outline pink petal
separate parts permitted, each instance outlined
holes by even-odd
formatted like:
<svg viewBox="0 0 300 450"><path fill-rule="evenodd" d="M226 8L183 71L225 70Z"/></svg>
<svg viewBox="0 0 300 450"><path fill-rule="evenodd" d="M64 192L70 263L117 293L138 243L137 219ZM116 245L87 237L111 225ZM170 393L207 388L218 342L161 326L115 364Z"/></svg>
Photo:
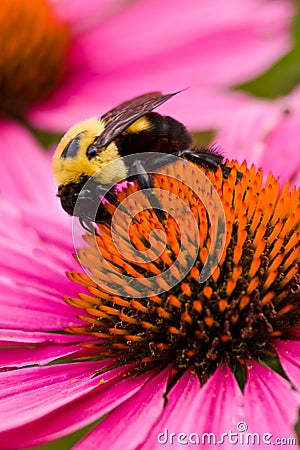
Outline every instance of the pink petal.
<svg viewBox="0 0 300 450"><path fill-rule="evenodd" d="M0 123L1 143L2 147L0 165L1 193L1 197L10 198L14 203L21 198L34 203L36 207L41 206L47 210L50 216L52 208L57 208L56 192L50 167L50 159L49 154L42 152L40 147L30 133L22 126L15 122L10 122L2 119ZM47 205L45 205L45 193L48 194L47 201Z"/></svg>
<svg viewBox="0 0 300 450"><path fill-rule="evenodd" d="M72 255L74 252L74 245L72 237L72 227L74 218L67 215L62 209L57 198L57 210L50 215L46 210L41 208L37 209L35 205L31 205L22 203L18 205L19 208L22 212L22 223L25 228L31 228L36 230L41 241L48 243L50 248L56 247L60 250L57 255L61 262L63 259L69 267L74 267L74 259ZM52 194L45 192L45 198L48 198Z"/></svg>
<svg viewBox="0 0 300 450"><path fill-rule="evenodd" d="M216 443L221 437L222 433L227 432L231 429L235 431L237 423L243 418L243 400L241 392L235 379L230 369L226 366L218 368L205 384L201 388L197 376L192 374L188 371L176 384L168 396L168 402L164 410L162 417L151 431L139 449L160 449L162 443L176 446L181 441L188 443L192 434L215 433L216 437ZM196 437L194 436L191 443L196 444ZM211 446L201 446L201 448L211 448ZM180 437L180 433L184 433L186 435ZM175 436L170 434L175 432ZM225 449L230 447L223 446Z"/></svg>
<svg viewBox="0 0 300 450"><path fill-rule="evenodd" d="M0 199L10 200L13 206L8 206L9 203L1 203L1 207L5 210L3 217L7 218L5 214L10 214L13 220L20 215L19 209L26 213L22 218L23 221L29 220L26 225L32 226L33 224L38 226L40 234L53 237L53 235L60 236L61 243L68 242L73 248L71 236L67 241L61 238L61 234L71 231L71 222L67 214L62 210L59 199L56 196L57 189L53 179L51 164L51 155L43 150L28 130L19 124L3 120L0 124L1 140L1 144L5 150L2 154L0 165L1 188L0 195ZM26 154L26 169L24 166L24 160ZM23 155L24 156L20 157L19 148ZM43 229L47 224L47 230ZM9 233L9 229L4 230ZM33 219L38 218L38 221Z"/></svg>
<svg viewBox="0 0 300 450"><path fill-rule="evenodd" d="M293 178L292 179L292 185L294 185L298 187L299 185L300 187L300 167L298 167L297 172Z"/></svg>
<svg viewBox="0 0 300 450"><path fill-rule="evenodd" d="M283 368L290 380L297 389L300 390L300 341L283 341L278 339L274 342L274 346L278 354L281 364Z"/></svg>
<svg viewBox="0 0 300 450"><path fill-rule="evenodd" d="M200 3L195 0L186 9L186 3L182 0L160 2L159 0L152 1L142 1L129 3L117 12L113 3L114 14L98 26L94 26L98 14L93 14L90 30L86 26L87 22L85 14L83 20L83 28L85 32L75 38L71 48L69 71L64 83L46 100L31 109L28 116L40 128L64 130L76 121L91 115L104 113L109 108L111 103L116 104L135 95L156 89L171 92L188 86L192 91L192 95L197 101L198 109L206 90L213 90L217 87L226 87L253 77L264 70L290 48L289 26L293 15L293 2L271 2L263 0L221 0L217 5L207 0ZM189 116L194 116L193 120L197 127L202 126L203 118L198 114L199 123L189 107ZM145 16L155 24L155 34L152 27L143 26ZM219 111L210 107L210 114L219 116ZM173 114L180 113L180 109L173 109ZM88 7L92 12L94 5L89 3ZM108 12L104 6L104 16Z"/></svg>
<svg viewBox="0 0 300 450"><path fill-rule="evenodd" d="M198 376L187 370L171 390L167 397L167 403L160 418L154 426L142 444L137 447L137 450L153 450L157 448L161 448L161 444L166 438L168 432L178 432L182 430L185 430L189 423L193 422L198 405L198 401L195 401L198 397L200 389L200 384Z"/></svg>
<svg viewBox="0 0 300 450"><path fill-rule="evenodd" d="M237 158L239 162L247 160L248 164L254 163L258 167L262 167L265 173L272 171L275 176L280 178L282 185L287 179L291 179L294 184L299 185L300 161L300 146L298 136L298 132L300 124L300 110L299 106L300 96L300 88L297 88L290 96L274 101L263 101L248 97L244 97L244 106L242 99L227 118L221 118L220 127L216 140L225 150L226 156Z"/></svg>
<svg viewBox="0 0 300 450"><path fill-rule="evenodd" d="M44 365L56 360L63 358L69 358L81 355L83 356L84 352L81 352L80 344L65 346L61 346L53 344L46 345L34 348L2 348L0 355L0 367L3 368L14 367L12 368L20 367L24 367L36 364L40 365Z"/></svg>
<svg viewBox="0 0 300 450"><path fill-rule="evenodd" d="M63 327L68 327L81 325L84 323L76 318L80 311L65 304L62 299L60 294L53 294L41 288L31 288L26 285L25 281L20 284L19 280L16 286L4 283L0 278L0 295L1 309L0 324L2 328L29 331L55 330L62 331ZM65 293L69 290L66 284L66 289Z"/></svg>
<svg viewBox="0 0 300 450"><path fill-rule="evenodd" d="M112 412L112 413L81 441L74 447L79 450L87 450L93 448L101 448L102 443L105 442L105 446L111 450L119 450L126 442L130 448L135 448L146 436L149 430L161 413L164 405L164 394L166 390L170 367L167 368L150 380L133 396Z"/></svg>
<svg viewBox="0 0 300 450"><path fill-rule="evenodd" d="M96 25L99 26L123 4L122 0L85 0L83 9L82 0L60 0L59 2L55 2L54 5L57 16L62 20L68 22L74 34L82 33Z"/></svg>
<svg viewBox="0 0 300 450"><path fill-rule="evenodd" d="M115 369L106 373L103 373L97 377L94 377L94 371L103 367L103 363L100 362L96 363L87 363L91 366L89 371L85 362L78 365L83 368L87 367L87 380L83 382L86 388L82 389L82 375L75 374L74 377L70 372L69 385L66 389L62 389L59 380L54 379L59 383L58 394L53 388L53 384L51 378L49 387L51 394L54 398L56 404L53 411L45 416L43 416L44 411L41 411L40 418L21 427L0 433L1 445L8 450L18 448L29 447L44 443L74 431L98 419L129 398L138 391L152 374L151 372L141 376L122 380L120 379L124 373L124 368ZM67 396L64 407L59 407L56 397L60 392L62 396ZM74 387L78 383L82 395L72 394ZM65 371L61 370L63 376ZM28 409L30 414L31 408Z"/></svg>
<svg viewBox="0 0 300 450"><path fill-rule="evenodd" d="M241 164L245 159L249 165L255 164L257 168L262 166L261 162L265 152L265 146L266 136L277 126L281 119L281 109L273 102L264 101L248 97L244 97L244 101L240 101L227 117L221 118L220 129L215 139L216 145L221 145L224 150L226 156L231 159L237 159Z"/></svg>
<svg viewBox="0 0 300 450"><path fill-rule="evenodd" d="M47 219L39 220L46 214L41 208L36 210L37 206L28 204L24 208L24 212L18 211L15 206L8 203L0 203L0 210L3 214L2 227L0 231L0 250L2 255L6 255L1 261L0 292L0 299L2 306L2 313L0 319L1 326L10 329L33 330L60 330L64 327L83 323L75 317L80 311L67 305L63 300L64 296L76 297L78 291L86 291L67 278L65 271L77 271L81 268L72 255L74 251L71 232L67 232L65 225L59 221L51 224L51 219L46 227ZM17 206L24 206L21 199ZM47 237L47 233L50 229L52 224L52 230ZM30 322L27 313L31 316ZM54 221L53 212L51 216Z"/></svg>
<svg viewBox="0 0 300 450"><path fill-rule="evenodd" d="M197 429L201 433L212 432L221 437L222 433L231 430L236 430L236 426L244 416L243 409L243 397L237 382L229 367L227 366L220 366L203 386L199 394L199 403L198 410L193 423L193 430Z"/></svg>
<svg viewBox="0 0 300 450"><path fill-rule="evenodd" d="M246 0L242 3L237 0L220 0L217 5L207 0L200 3L196 0L191 0L187 9L184 0L166 0L162 3L158 0L150 2L136 2L128 5L122 12L91 31L84 36L84 47L88 48L93 61L98 62L101 72L119 70L123 73L122 68L132 69L132 74L137 68L140 74L146 73L149 78L158 71L164 73L169 69L172 77L177 74L184 80L180 74L182 68L186 76L185 81L194 84L188 76L194 76L189 67L191 56L195 70L195 79L205 84L225 82L233 84L247 77L252 77L269 66L282 52L286 52L289 46L288 25L292 19L293 9L291 3L274 4L264 1L252 1ZM152 28L144 26L144 17L155 18L155 34ZM101 58L99 59L99 42L110 43L101 49ZM133 24L134 33L128 31ZM122 39L115 38L122 35Z"/></svg>
<svg viewBox="0 0 300 450"><path fill-rule="evenodd" d="M199 434L212 432L216 434L217 440L225 430L234 429L237 423L241 418L243 413L243 400L241 392L235 379L229 367L226 366L218 368L215 372L201 388L197 396L193 401L197 406L192 419L188 422L184 428L185 433L187 429L187 434L197 431Z"/></svg>
<svg viewBox="0 0 300 450"><path fill-rule="evenodd" d="M300 108L297 110L292 110L290 115L285 115L283 114L280 122L276 128L271 132L266 140L266 147L261 162L262 167L267 171L272 171L275 175L279 177L283 184L288 179L294 177L299 174L300 166L300 147L299 138L300 116Z"/></svg>
<svg viewBox="0 0 300 450"><path fill-rule="evenodd" d="M167 73L157 74L157 80L148 78L138 73L124 78L120 73L110 73L102 75L102 82L107 89L99 94L99 82L96 77L87 84L80 84L69 85L70 92L64 90L59 101L59 106L55 106L57 101L53 99L53 105L48 107L43 111L39 110L38 118L40 127L53 129L58 128L64 131L78 121L90 116L99 116L124 101L144 93L156 90L166 93L174 92L188 87L188 89L157 110L161 113L170 115L191 128L198 129L216 128L228 115L228 111L241 106L241 100L245 108L245 94L238 92L228 93L223 89L207 85L193 85L187 80L177 81Z"/></svg>
<svg viewBox="0 0 300 450"><path fill-rule="evenodd" d="M244 395L245 399L245 421L248 427L248 432L253 433L258 433L262 439L263 434L269 433L272 435L271 442L274 442L275 438L283 438L281 437L291 438L295 437L294 426L298 419L299 398L295 392L291 388L289 382L269 368L252 361L248 368L248 377L246 382ZM299 448L295 445L290 448Z"/></svg>
<svg viewBox="0 0 300 450"><path fill-rule="evenodd" d="M99 361L97 362L67 364L44 367L36 367L13 371L0 373L1 395L0 399L1 411L5 414L1 420L0 429L2 431L17 427L33 421L84 395L94 389L99 385L99 378L92 375L97 371L111 364L108 362ZM107 379L110 377L110 372L100 375Z"/></svg>
<svg viewBox="0 0 300 450"><path fill-rule="evenodd" d="M42 332L26 332L18 330L8 329L0 330L0 339L1 345L9 345L11 346L15 344L19 345L27 346L31 344L35 344L48 342L52 342L58 344L64 344L79 343L86 339L86 337L81 335L73 335Z"/></svg>

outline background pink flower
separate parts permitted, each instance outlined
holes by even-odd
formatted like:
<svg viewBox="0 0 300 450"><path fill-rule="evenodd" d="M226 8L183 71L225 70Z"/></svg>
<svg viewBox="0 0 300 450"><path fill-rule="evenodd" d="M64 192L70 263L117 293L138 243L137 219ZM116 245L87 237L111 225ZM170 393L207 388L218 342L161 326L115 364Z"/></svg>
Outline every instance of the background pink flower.
<svg viewBox="0 0 300 450"><path fill-rule="evenodd" d="M136 95L152 90L175 91L188 87L188 91L173 106L173 113L190 127L210 126L221 116L240 101L240 94L228 93L227 87L250 79L265 70L291 48L290 28L294 9L291 1L246 0L221 0L217 3L206 0L200 2L193 0L188 5L182 0L153 1L141 0L131 2L100 0L48 2L52 11L51 34L49 22L41 12L43 1L28 4L17 0L5 0L3 6L5 26L1 27L3 46L3 57L0 69L11 82L2 86L3 104L11 105L12 98L19 102L23 98L26 120L36 127L63 132L76 121L95 114L100 115L113 106ZM22 86L21 92L15 90L17 84ZM55 32L55 22L61 34ZM6 108L1 107L3 115L7 113Z"/></svg>
<svg viewBox="0 0 300 450"><path fill-rule="evenodd" d="M271 101L248 97L244 104L234 110L225 118L214 139L224 150L225 155L231 158L237 158L241 163L244 159L249 163L253 163L258 167L263 167L266 172L271 171L284 183L287 179L299 186L300 180L300 142L299 138L300 120L300 89L298 85L290 95Z"/></svg>

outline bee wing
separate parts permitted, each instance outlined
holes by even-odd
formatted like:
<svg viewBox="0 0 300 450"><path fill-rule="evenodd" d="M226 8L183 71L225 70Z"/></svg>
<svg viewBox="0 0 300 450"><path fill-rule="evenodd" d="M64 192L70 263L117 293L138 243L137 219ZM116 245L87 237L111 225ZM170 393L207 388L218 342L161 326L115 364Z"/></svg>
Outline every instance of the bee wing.
<svg viewBox="0 0 300 450"><path fill-rule="evenodd" d="M163 96L161 92L152 92L136 97L121 104L111 110L102 116L101 119L105 124L105 128L103 132L96 141L95 144L101 148L106 146L111 142L124 130L135 121L147 113L153 110L181 91L169 94Z"/></svg>

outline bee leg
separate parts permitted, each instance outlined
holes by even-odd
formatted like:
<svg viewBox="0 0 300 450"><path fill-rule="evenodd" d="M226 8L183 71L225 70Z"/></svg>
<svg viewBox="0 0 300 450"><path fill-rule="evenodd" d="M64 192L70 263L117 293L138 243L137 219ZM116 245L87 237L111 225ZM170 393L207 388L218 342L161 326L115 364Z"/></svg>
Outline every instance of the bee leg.
<svg viewBox="0 0 300 450"><path fill-rule="evenodd" d="M215 172L219 166L222 167L222 163L223 157L217 153L213 153L206 151L183 150L169 154L166 154L148 159L146 167L148 171L154 171L162 167L176 162L180 158L185 159L194 163L208 170ZM227 176L227 174L231 169L226 168L225 172Z"/></svg>
<svg viewBox="0 0 300 450"><path fill-rule="evenodd" d="M220 154L207 151L183 150L185 151L180 151L170 154L165 154L161 156L157 157L153 157L147 161L147 167L146 165L148 171L154 171L166 165L176 162L177 158L181 157L198 165L203 168L208 170L214 172L220 167L222 171L224 179L228 179L228 177L231 172L232 168L229 167L222 163L223 158ZM240 181L243 175L241 172L237 172L237 182Z"/></svg>
<svg viewBox="0 0 300 450"><path fill-rule="evenodd" d="M158 156L154 156L149 159L147 159L146 163L146 167L147 171L152 172L156 171L156 170L161 168L166 165L168 165L177 161L180 152L175 153L159 155Z"/></svg>
<svg viewBox="0 0 300 450"><path fill-rule="evenodd" d="M136 169L137 173L137 179L139 183L141 189L153 189L153 187L154 187L152 178L146 170L144 166L140 161L136 160L133 164L133 168Z"/></svg>
<svg viewBox="0 0 300 450"><path fill-rule="evenodd" d="M223 159L221 155L216 153L212 153L208 151L200 151L186 150L181 152L181 156L182 156L188 160L208 170L215 172L221 164Z"/></svg>
<svg viewBox="0 0 300 450"><path fill-rule="evenodd" d="M141 190L147 189L147 193L146 195L157 217L160 222L164 222L166 220L166 216L163 210L160 202L156 195L154 195L150 190L154 189L153 181L151 176L145 169L143 165L140 161L136 160L133 164L133 168L138 172L136 176L140 186Z"/></svg>
<svg viewBox="0 0 300 450"><path fill-rule="evenodd" d="M115 205L119 205L117 199L114 193L105 188L98 184L95 184L89 189L85 188L80 191L77 202L77 210L75 215L82 218L80 222L84 229L93 230L91 223L95 222L98 223L105 222L109 222L111 216L105 208L104 205L106 201Z"/></svg>
<svg viewBox="0 0 300 450"><path fill-rule="evenodd" d="M227 166L223 164L220 165L220 166L222 170L223 176L224 179L228 179L229 176L232 170L232 168ZM244 174L238 171L237 170L236 182L238 182L242 179L243 175Z"/></svg>
<svg viewBox="0 0 300 450"><path fill-rule="evenodd" d="M101 221L100 216L103 217L104 215L104 211L107 211L103 205L105 205L105 202L109 203L113 205L118 209L130 217L131 217L131 213L126 209L122 203L120 203L117 197L117 193L114 190L114 186L108 190L108 189L99 185L97 188L97 195L99 200L100 198L101 205L100 205L103 209L99 217L97 215L97 222ZM107 220L103 220L103 222L107 222ZM111 214L109 213L107 212L107 214Z"/></svg>
<svg viewBox="0 0 300 450"><path fill-rule="evenodd" d="M103 203L105 200L110 203L114 205L114 206L118 206L119 204L119 202L115 193L112 189L108 189L99 185L96 188L95 192L97 193L97 200L99 200Z"/></svg>
<svg viewBox="0 0 300 450"><path fill-rule="evenodd" d="M227 164L222 164L223 157L220 154L205 150L203 151L199 150L197 151L189 150L181 151L181 155L190 161L197 164L205 169L215 172L220 167L222 171L223 177L225 179L227 179L231 172L232 168L225 165ZM240 181L243 175L239 170L237 173L237 182Z"/></svg>
<svg viewBox="0 0 300 450"><path fill-rule="evenodd" d="M94 235L99 236L97 230L91 221L87 219L82 218L84 217L79 217L79 221L82 227L87 231Z"/></svg>

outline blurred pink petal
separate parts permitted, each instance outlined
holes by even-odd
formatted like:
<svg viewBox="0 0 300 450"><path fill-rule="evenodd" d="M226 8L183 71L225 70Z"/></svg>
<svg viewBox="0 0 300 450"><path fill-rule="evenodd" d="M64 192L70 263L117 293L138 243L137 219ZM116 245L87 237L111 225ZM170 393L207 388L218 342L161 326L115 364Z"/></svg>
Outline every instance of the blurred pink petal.
<svg viewBox="0 0 300 450"><path fill-rule="evenodd" d="M50 155L45 152L42 152L40 147L30 132L18 123L5 120L0 121L1 144L2 148L0 164L1 196L12 199L13 203L19 198L41 206L45 204L44 192L53 192L53 196L49 196L47 207L51 209L57 202L55 198L55 187L50 169Z"/></svg>
<svg viewBox="0 0 300 450"><path fill-rule="evenodd" d="M201 1L201 7L197 0L190 0L188 9L182 0L167 0L162 3L158 0L150 2L135 2L125 8L122 13L111 18L100 27L96 27L83 37L84 47L88 48L96 68L98 66L102 73L115 70L133 74L136 69L149 75L170 70L171 78L175 75L194 84L190 76L194 77L198 84L234 84L239 80L253 77L262 70L266 69L277 55L286 51L289 45L288 34L282 40L285 27L284 21L291 17L292 10L288 4L279 3L275 4L259 0L239 2L235 0L223 0L217 4L207 0ZM144 17L155 17L155 34L152 27L145 26ZM103 47L100 59L98 42L105 42L111 44ZM134 33L127 33L130 23L134 24ZM269 39L267 28L273 34L273 40ZM193 73L192 69L192 64L196 67ZM235 45L238 38L240 45ZM115 36L123 36L116 40Z"/></svg>
<svg viewBox="0 0 300 450"><path fill-rule="evenodd" d="M259 167L265 148L265 139L269 132L276 126L280 119L280 112L273 103L266 101L245 97L243 102L231 111L227 118L223 120L223 123L215 139L216 143L220 144L224 150L226 155L231 158L237 158L240 163L246 160L249 164L253 163Z"/></svg>
<svg viewBox="0 0 300 450"><path fill-rule="evenodd" d="M300 388L300 341L278 341L274 344L279 357L282 366L284 370L295 387L299 390Z"/></svg>
<svg viewBox="0 0 300 450"><path fill-rule="evenodd" d="M190 130L195 129L214 129L222 126L223 122L227 123L228 117L228 111L234 111L238 108L244 108L249 104L249 99L246 94L239 92L232 92L229 96L224 89L211 86L192 86L186 83L182 84L173 83L168 74L161 76L159 82L150 84L142 79L139 79L137 84L136 80L124 78L120 84L120 79L115 79L111 74L106 81L107 91L102 93L102 101L95 103L92 94L93 91L99 89L97 80L91 81L88 87L82 87L82 97L76 97L75 93L71 99L65 97L62 103L63 107L54 111L53 120L61 123L63 122L69 127L87 115L94 116L99 116L104 112L119 104L122 100L126 100L142 93L157 90L164 92L174 92L180 89L189 88L181 93L157 110L162 114L170 115L185 124ZM83 114L84 109L89 109L89 113ZM76 100L78 106L75 108L73 104ZM106 103L103 108L100 103ZM123 91L129 92L125 96ZM46 116L50 118L50 113ZM43 127L47 127L46 122ZM75 91L78 91L77 85Z"/></svg>
<svg viewBox="0 0 300 450"><path fill-rule="evenodd" d="M300 98L300 88L298 87L291 95L278 101L279 105L281 108L281 119L277 126L269 134L266 140L265 149L261 163L265 170L272 171L275 175L279 175L282 182L289 178L294 182L299 175L300 169L300 147L299 138L300 116L300 108L299 104ZM276 154L277 158L274 158L274 154Z"/></svg>
<svg viewBox="0 0 300 450"><path fill-rule="evenodd" d="M70 308L61 301L62 294L72 296L76 295L77 291L76 286L65 276L65 271L74 269L78 264L72 256L73 249L71 235L66 228L60 227L59 222L61 218L58 213L57 222L54 228L57 234L56 239L62 243L61 249L50 241L45 240L39 234L39 222L36 218L36 214L31 218L30 209L36 210L37 206L31 206L27 211L27 226L23 219L24 215L13 206L0 202L0 210L3 218L0 233L0 248L2 255L6 255L1 264L0 283L1 287L0 294L2 309L0 320L2 327L11 329L32 330L53 330L76 323L80 323ZM27 311L30 316L30 322L23 311ZM43 211L39 211L39 214L45 215ZM43 316L45 321L40 321ZM66 239L66 235L70 236Z"/></svg>
<svg viewBox="0 0 300 450"><path fill-rule="evenodd" d="M271 170L277 178L278 176L282 184L289 178L293 184L299 185L300 175L300 143L298 137L300 122L300 109L299 105L300 95L299 87L288 96L272 101L263 101L248 97L244 99L245 104L236 105L236 109L231 112L227 120L223 120L215 141L224 147L226 156L237 159L241 162L246 159L248 164L253 163L258 167L262 167L267 174Z"/></svg>
<svg viewBox="0 0 300 450"><path fill-rule="evenodd" d="M57 16L62 20L67 22L71 27L75 41L77 36L88 32L95 26L100 26L110 16L120 9L124 5L124 0L85 0L83 5L83 0L60 0L58 4L54 5Z"/></svg>
<svg viewBox="0 0 300 450"><path fill-rule="evenodd" d="M69 49L67 73L59 86L43 101L31 107L27 116L33 124L42 128L64 131L77 120L96 114L101 115L113 105L141 93L158 89L167 92L188 87L201 106L201 95L207 89L212 92L217 88L223 87L224 104L230 103L231 92L225 92L228 87L254 77L265 70L291 48L289 29L294 11L292 2L271 2L264 0L221 0L217 5L207 0L200 3L195 0L187 7L183 0L161 2L142 0L130 3L118 1L111 2L91 0L80 9L81 2L77 0L74 5L68 0L56 3L57 14L69 23L71 34L71 44ZM220 114L212 105L209 109L209 115ZM172 111L175 115L182 110L175 103ZM195 118L196 125L201 125L201 118L198 112L199 124ZM145 26L145 16L152 26ZM190 104L186 98L185 109ZM187 121L188 127L193 124Z"/></svg>

